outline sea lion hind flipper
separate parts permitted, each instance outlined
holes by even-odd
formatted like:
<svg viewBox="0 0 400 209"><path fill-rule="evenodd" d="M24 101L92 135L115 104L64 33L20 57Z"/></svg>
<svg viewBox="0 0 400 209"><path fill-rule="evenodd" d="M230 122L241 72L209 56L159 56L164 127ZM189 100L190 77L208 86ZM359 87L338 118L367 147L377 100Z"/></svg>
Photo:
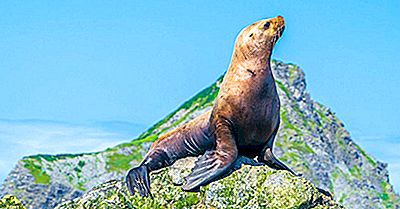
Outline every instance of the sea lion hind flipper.
<svg viewBox="0 0 400 209"><path fill-rule="evenodd" d="M267 148L265 151L263 161L265 163L270 167L279 170L285 170L289 171L292 175L297 176L302 176L301 174L297 174L291 169L282 162L276 158L272 152L272 148Z"/></svg>
<svg viewBox="0 0 400 209"><path fill-rule="evenodd" d="M301 174L297 174L291 169L282 162L277 158L275 156L272 151L273 151L273 146L274 140L279 128L279 125L278 125L268 140L268 141L260 155L258 157L258 161L265 164L274 169L281 170L285 170L289 171L292 175L297 176L302 176ZM278 124L280 123L279 121Z"/></svg>
<svg viewBox="0 0 400 209"><path fill-rule="evenodd" d="M137 189L140 196L144 197L148 197L152 198L152 195L150 191L150 187L149 174L148 169L144 165L137 167L131 169L128 173L126 177L127 188L132 196L135 194L135 189Z"/></svg>

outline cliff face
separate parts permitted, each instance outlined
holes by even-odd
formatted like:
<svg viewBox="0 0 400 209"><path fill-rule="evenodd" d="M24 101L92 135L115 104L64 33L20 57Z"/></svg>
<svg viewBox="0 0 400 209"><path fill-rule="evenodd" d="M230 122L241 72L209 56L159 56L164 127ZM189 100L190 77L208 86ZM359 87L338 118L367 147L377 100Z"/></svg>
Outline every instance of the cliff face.
<svg viewBox="0 0 400 209"><path fill-rule="evenodd" d="M328 108L312 100L307 92L303 71L295 65L273 61L272 66L281 102L281 126L275 141L275 152L278 157L294 170L319 187L331 192L337 201L349 208L400 208L400 198L394 192L388 181L388 173L386 165L373 159L351 140L348 132L344 129L343 125ZM211 108L219 89L220 78L216 83L199 93L165 118L146 131L136 140L110 148L102 152L74 155L39 155L22 158L10 173L0 189L0 196L7 194L12 194L16 196L29 208L52 208L63 199L72 199L80 196L86 191L100 183L113 179L121 179L129 168L139 163L146 151L157 136L182 124Z"/></svg>

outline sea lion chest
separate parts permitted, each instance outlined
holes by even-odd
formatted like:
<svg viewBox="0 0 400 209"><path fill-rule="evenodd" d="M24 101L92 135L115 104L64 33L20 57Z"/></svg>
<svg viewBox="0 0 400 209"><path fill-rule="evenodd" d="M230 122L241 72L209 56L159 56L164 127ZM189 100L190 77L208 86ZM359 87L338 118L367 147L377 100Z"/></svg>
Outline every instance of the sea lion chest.
<svg viewBox="0 0 400 209"><path fill-rule="evenodd" d="M217 102L214 108L214 113L219 114L225 118L229 119L232 123L234 127L238 147L239 146L257 146L265 144L279 124L279 110L280 106L279 99L276 89L275 83L272 75L262 80L254 78L254 76L243 79L243 77L231 76L228 73L221 87L220 92L217 98Z"/></svg>

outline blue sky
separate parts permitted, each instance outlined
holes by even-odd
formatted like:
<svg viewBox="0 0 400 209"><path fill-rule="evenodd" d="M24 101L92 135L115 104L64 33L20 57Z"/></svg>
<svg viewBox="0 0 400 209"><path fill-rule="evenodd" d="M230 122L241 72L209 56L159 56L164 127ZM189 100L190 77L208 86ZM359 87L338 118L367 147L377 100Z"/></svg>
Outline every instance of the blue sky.
<svg viewBox="0 0 400 209"><path fill-rule="evenodd" d="M0 1L0 118L7 120L38 120L61 121L74 124L86 124L91 121L120 121L147 126L162 118L188 98L211 83L227 69L235 37L241 28L259 19L281 15L286 19L286 30L273 55L277 59L298 64L305 71L308 87L312 98L332 108L352 134L353 138L378 159L388 162L392 176L400 176L399 154L395 153L400 149L399 109L400 103L400 69L398 64L400 44L400 1L262 1L217 1L189 1L171 2L155 1L151 4L141 1L99 1L95 3L87 1ZM400 185L400 179L393 179L396 185ZM90 149L98 148L95 142ZM52 152L45 149L40 152ZM8 145L0 148L6 150Z"/></svg>

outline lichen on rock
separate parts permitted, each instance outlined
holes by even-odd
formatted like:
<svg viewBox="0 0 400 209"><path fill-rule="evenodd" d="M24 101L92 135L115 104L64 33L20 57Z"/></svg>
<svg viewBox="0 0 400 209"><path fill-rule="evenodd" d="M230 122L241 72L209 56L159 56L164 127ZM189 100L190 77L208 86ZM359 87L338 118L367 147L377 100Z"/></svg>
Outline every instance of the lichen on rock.
<svg viewBox="0 0 400 209"><path fill-rule="evenodd" d="M15 196L11 195L6 195L1 199L0 200L0 208L5 209L5 208L10 209L25 209L25 207L23 205Z"/></svg>
<svg viewBox="0 0 400 209"><path fill-rule="evenodd" d="M151 184L153 199L141 197L137 194L130 196L123 181L117 180L112 180L95 187L81 197L60 204L55 208L59 209L76 208L74 209L92 208L253 208L251 209L262 208L280 209L287 208L343 208L329 197L319 192L317 188L309 181L301 177L296 177L285 171L278 171L272 170L266 166L252 166L246 165L229 176L202 188L200 192L196 193L186 192L182 191L179 185L183 183L182 178L189 173L192 166L196 158L188 158L179 161L171 167L162 170L151 175Z"/></svg>

